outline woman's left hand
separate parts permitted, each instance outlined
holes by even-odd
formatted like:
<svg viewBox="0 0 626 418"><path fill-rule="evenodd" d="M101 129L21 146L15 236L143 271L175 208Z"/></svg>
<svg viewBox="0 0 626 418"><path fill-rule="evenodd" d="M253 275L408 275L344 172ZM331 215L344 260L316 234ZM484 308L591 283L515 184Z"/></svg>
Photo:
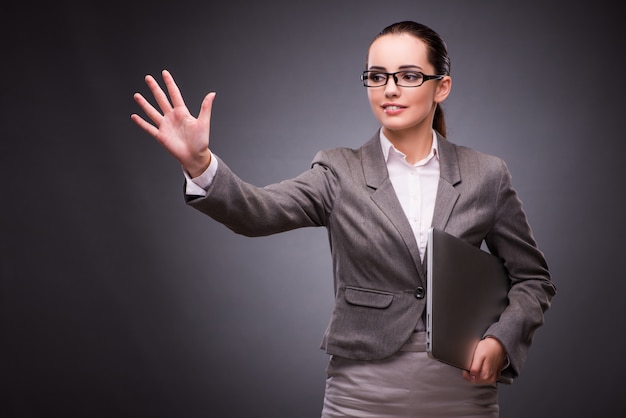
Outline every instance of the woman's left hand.
<svg viewBox="0 0 626 418"><path fill-rule="evenodd" d="M487 337L479 342L475 350L471 366L469 371L463 371L463 378L468 381L477 384L492 384L497 381L503 368L506 355L503 345L495 338L491 337Z"/></svg>

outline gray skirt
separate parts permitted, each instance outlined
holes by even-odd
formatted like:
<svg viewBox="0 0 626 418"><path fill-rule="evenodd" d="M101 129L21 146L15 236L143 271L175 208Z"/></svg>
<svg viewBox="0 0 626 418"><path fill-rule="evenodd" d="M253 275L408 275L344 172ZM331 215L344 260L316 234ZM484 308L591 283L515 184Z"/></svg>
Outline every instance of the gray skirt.
<svg viewBox="0 0 626 418"><path fill-rule="evenodd" d="M497 418L499 414L497 384L489 385L478 385L465 381L459 369L429 358L425 350L425 332L416 332L402 350L387 359L372 361L357 361L335 356L331 356L327 369L326 390L321 418L352 417L364 418L465 417L482 417Z"/></svg>

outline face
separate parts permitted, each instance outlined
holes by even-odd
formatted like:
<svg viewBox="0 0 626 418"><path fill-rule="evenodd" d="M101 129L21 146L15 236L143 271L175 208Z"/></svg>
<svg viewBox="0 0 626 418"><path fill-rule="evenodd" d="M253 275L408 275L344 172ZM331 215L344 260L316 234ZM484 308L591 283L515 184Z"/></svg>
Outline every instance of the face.
<svg viewBox="0 0 626 418"><path fill-rule="evenodd" d="M436 104L442 102L448 95L451 83L451 78L447 76L440 80L428 80L418 87L400 87L396 85L393 77L389 77L387 84L381 87L367 87L368 97L373 113L382 126L385 133L389 138L407 135L417 135L429 133L432 128L432 122ZM368 70L378 70L391 73L403 70L418 71L428 75L435 75L434 67L428 61L426 44L421 40L409 34L385 35L375 40L370 47L368 55Z"/></svg>

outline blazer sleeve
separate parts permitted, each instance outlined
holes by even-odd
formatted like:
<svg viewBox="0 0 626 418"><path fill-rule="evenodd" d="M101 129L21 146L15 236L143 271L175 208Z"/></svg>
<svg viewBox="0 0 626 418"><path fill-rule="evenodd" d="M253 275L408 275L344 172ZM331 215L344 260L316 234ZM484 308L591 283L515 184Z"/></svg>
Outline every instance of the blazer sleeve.
<svg viewBox="0 0 626 418"><path fill-rule="evenodd" d="M551 301L557 290L551 280L544 254L539 250L530 227L520 199L512 186L511 175L505 163L501 160L500 177L496 206L492 227L485 238L485 242L490 252L503 260L511 281L508 306L501 315L499 320L488 329L485 335L495 337L504 345L511 363L502 373L503 377L512 379L518 376L524 364L536 330L544 323L544 313L550 307Z"/></svg>
<svg viewBox="0 0 626 418"><path fill-rule="evenodd" d="M322 163L313 164L309 170L294 178L263 187L259 187L244 181L234 174L220 158L216 174L204 197L192 196L185 196L187 204L223 224L236 233L248 236L263 236L303 227L320 226L326 225L331 209L336 180L332 170L326 165Z"/></svg>

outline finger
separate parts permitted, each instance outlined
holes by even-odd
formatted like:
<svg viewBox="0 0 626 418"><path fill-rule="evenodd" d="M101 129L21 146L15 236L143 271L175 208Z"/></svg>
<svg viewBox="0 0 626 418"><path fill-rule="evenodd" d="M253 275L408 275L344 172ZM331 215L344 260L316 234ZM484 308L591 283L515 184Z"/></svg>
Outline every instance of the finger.
<svg viewBox="0 0 626 418"><path fill-rule="evenodd" d="M477 383L482 379L482 375L484 362L484 358L479 356L475 355L472 361L472 363L468 372L469 376L469 380L473 383Z"/></svg>
<svg viewBox="0 0 626 418"><path fill-rule="evenodd" d="M147 75L145 78L146 83L150 89L162 112L165 113L171 110L172 107L166 94L161 88L155 79L151 75Z"/></svg>
<svg viewBox="0 0 626 418"><path fill-rule="evenodd" d="M212 93L207 94L203 100L200 111L198 117L199 121L206 126L210 126L210 122L212 107L216 94L215 92L210 92Z"/></svg>
<svg viewBox="0 0 626 418"><path fill-rule="evenodd" d="M171 74L168 70L163 70L162 73L163 78L174 107L186 107L181 93Z"/></svg>
<svg viewBox="0 0 626 418"><path fill-rule="evenodd" d="M484 384L492 384L497 380L499 376L497 372L485 362L483 362L480 369L474 374L472 374L473 378L471 376L470 378L473 383Z"/></svg>
<svg viewBox="0 0 626 418"><path fill-rule="evenodd" d="M154 137L157 138L158 133L158 129L157 128L146 121L138 115L136 114L131 114L131 119L141 128L149 134Z"/></svg>
<svg viewBox="0 0 626 418"><path fill-rule="evenodd" d="M492 383L496 381L499 377L499 373L497 368L489 362L485 362L482 366L480 377L480 379L486 383Z"/></svg>
<svg viewBox="0 0 626 418"><path fill-rule="evenodd" d="M133 97L136 102L148 117L158 126L159 126L162 119L162 114L157 110L139 93L134 93Z"/></svg>
<svg viewBox="0 0 626 418"><path fill-rule="evenodd" d="M471 376L469 371L465 370L462 371L462 376L466 381L471 382L472 382Z"/></svg>

